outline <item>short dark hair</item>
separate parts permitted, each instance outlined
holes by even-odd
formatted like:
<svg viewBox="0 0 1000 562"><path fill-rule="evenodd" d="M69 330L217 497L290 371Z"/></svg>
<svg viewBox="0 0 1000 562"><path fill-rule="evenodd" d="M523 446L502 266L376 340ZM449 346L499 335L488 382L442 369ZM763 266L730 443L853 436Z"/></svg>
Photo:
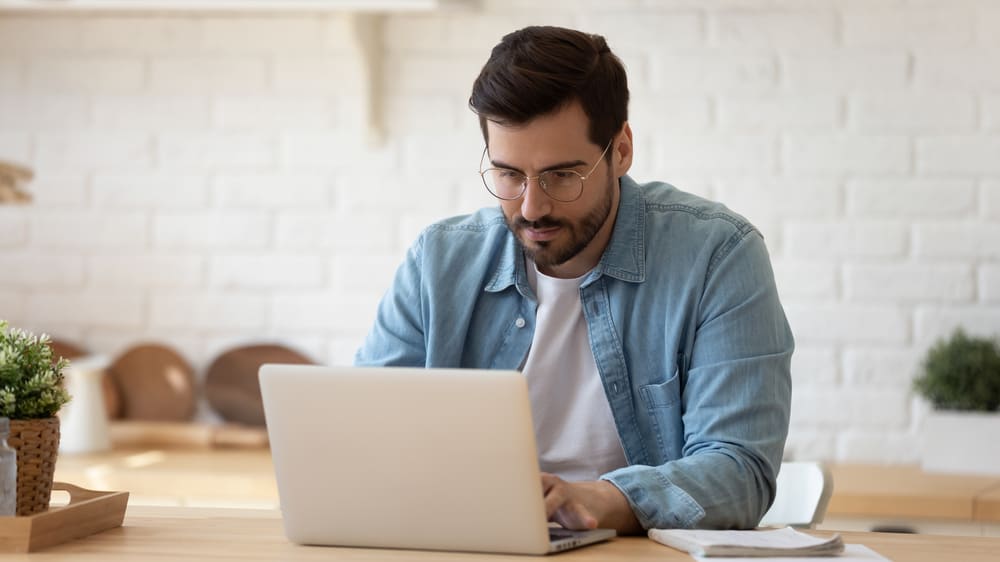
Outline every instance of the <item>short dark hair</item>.
<svg viewBox="0 0 1000 562"><path fill-rule="evenodd" d="M471 109L478 114L484 139L488 142L487 120L507 125L522 125L537 117L559 109L575 100L579 101L589 120L589 140L599 146L606 146L626 123L629 94L625 69L620 59L611 52L603 36L564 28L547 26L530 26L508 34L493 49L489 58L474 83L469 103Z"/></svg>

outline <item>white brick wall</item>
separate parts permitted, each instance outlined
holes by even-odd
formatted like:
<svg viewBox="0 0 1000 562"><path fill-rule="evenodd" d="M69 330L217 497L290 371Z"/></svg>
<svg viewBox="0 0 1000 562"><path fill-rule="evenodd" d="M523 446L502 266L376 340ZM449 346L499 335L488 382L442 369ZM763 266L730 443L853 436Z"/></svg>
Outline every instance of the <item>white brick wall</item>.
<svg viewBox="0 0 1000 562"><path fill-rule="evenodd" d="M87 280L91 286L103 288L130 288L134 289L155 288L196 288L204 284L204 259L196 256L179 255L132 254L134 255L97 255L87 259Z"/></svg>
<svg viewBox="0 0 1000 562"><path fill-rule="evenodd" d="M671 94L679 92L695 92L755 93L772 90L776 86L778 75L778 64L774 55L766 52L749 52L739 49L724 51L713 49L687 50L672 48L663 48L652 53L655 61L651 69L651 83L648 87L656 94Z"/></svg>
<svg viewBox="0 0 1000 562"><path fill-rule="evenodd" d="M802 385L793 394L792 424L797 427L812 425L834 429L845 427L873 430L900 429L904 428L908 422L908 399L895 390L864 388L842 388L817 385L813 387Z"/></svg>
<svg viewBox="0 0 1000 562"><path fill-rule="evenodd" d="M889 258L903 256L907 250L908 236L907 227L904 223L896 221L892 222L816 221L804 222L791 219L786 222L783 233L784 247L787 255L794 258L811 259L855 258Z"/></svg>
<svg viewBox="0 0 1000 562"><path fill-rule="evenodd" d="M840 379L840 372L839 363L836 351L832 346L821 347L817 346L799 345L796 349L792 359L793 387L797 389L800 382L806 385L836 385Z"/></svg>
<svg viewBox="0 0 1000 562"><path fill-rule="evenodd" d="M117 94L137 92L142 88L144 80L144 67L140 60L121 58L105 58L101 56L61 56L49 55L30 60L27 68L26 79L28 90L46 93L80 92Z"/></svg>
<svg viewBox="0 0 1000 562"><path fill-rule="evenodd" d="M86 205L88 197L89 179L86 175L76 174L65 172L50 174L41 171L33 180L31 186L33 198L40 205L55 208L68 208L77 209Z"/></svg>
<svg viewBox="0 0 1000 562"><path fill-rule="evenodd" d="M920 258L930 258L946 260L978 258L1000 260L1000 222L982 223L968 221L956 222L917 223L913 225L914 236L914 255Z"/></svg>
<svg viewBox="0 0 1000 562"><path fill-rule="evenodd" d="M150 132L160 132L178 129L189 130L208 129L210 122L210 108L211 100L197 96L185 95L151 95L146 93L131 95L109 95L96 98L92 104L94 125L99 130L138 130Z"/></svg>
<svg viewBox="0 0 1000 562"><path fill-rule="evenodd" d="M837 265L823 261L811 261L780 259L773 259L773 266L777 285L782 295L787 298L798 298L832 300L839 296L839 269Z"/></svg>
<svg viewBox="0 0 1000 562"><path fill-rule="evenodd" d="M903 92L899 93L885 93L859 94L851 97L849 101L849 125L860 132L891 132L914 133L926 131L936 133L951 131L970 131L976 129L975 96L968 93L925 93L917 94Z"/></svg>
<svg viewBox="0 0 1000 562"><path fill-rule="evenodd" d="M996 182L990 182L984 183L982 190L982 206L981 210L983 216L989 219L1000 219L1000 181Z"/></svg>
<svg viewBox="0 0 1000 562"><path fill-rule="evenodd" d="M915 57L914 70L914 81L919 87L956 91L995 91L1000 85L1000 73L980 71L996 61L997 47L985 47L987 48L947 50L943 52L932 49L920 53Z"/></svg>
<svg viewBox="0 0 1000 562"><path fill-rule="evenodd" d="M902 46L926 48L963 47L972 44L974 40L973 28L974 20L973 12L966 10L953 10L945 6L929 8L919 7L907 10L903 10L874 6L873 9L848 9L843 15L844 43L849 46L892 48Z"/></svg>
<svg viewBox="0 0 1000 562"><path fill-rule="evenodd" d="M985 129L992 131L1000 130L1000 96L986 96L982 98L983 124Z"/></svg>
<svg viewBox="0 0 1000 562"><path fill-rule="evenodd" d="M888 302L910 301L923 302L946 301L959 303L972 301L974 294L974 273L971 266L938 264L930 265L898 264L856 264L845 267L844 277L845 283L845 297L852 301L865 301Z"/></svg>
<svg viewBox="0 0 1000 562"><path fill-rule="evenodd" d="M139 340L171 343L202 370L221 350L250 341L281 341L328 362L349 363L407 246L428 221L493 203L474 175L482 145L475 118L466 106L471 82L496 40L512 29L532 23L564 24L604 33L629 70L638 180L666 180L683 189L717 198L758 225L766 237L783 301L797 338L789 456L880 462L916 462L919 420L927 408L910 391L926 347L959 325L976 334L1000 334L1000 8L991 0L858 0L568 1L487 0L471 10L389 16L384 23L384 144L367 145L359 96L364 92L344 19L336 15L104 14L0 15L0 159L27 164L37 171L31 206L0 206L0 317L112 354Z"/></svg>
<svg viewBox="0 0 1000 562"><path fill-rule="evenodd" d="M0 55L0 88L6 91L16 89L21 85L23 72L22 71L23 66L21 61L10 58L6 58L6 52L4 55Z"/></svg>
<svg viewBox="0 0 1000 562"><path fill-rule="evenodd" d="M32 152L31 148L32 144L30 135L26 133L6 132L0 132L0 153L5 154L4 158L11 161L20 162L28 161Z"/></svg>
<svg viewBox="0 0 1000 562"><path fill-rule="evenodd" d="M208 200L208 178L204 176L190 175L183 173L135 173L127 174L110 172L106 174L97 173L92 180L92 199L95 207L106 209L118 208L125 209L133 208L144 209L170 210L179 208L196 209L204 207Z"/></svg>
<svg viewBox="0 0 1000 562"><path fill-rule="evenodd" d="M322 258L315 256L280 255L272 256L233 256L223 255L212 258L209 264L208 275L208 286L223 289L262 289L285 288L314 288L320 286L323 280Z"/></svg>
<svg viewBox="0 0 1000 562"><path fill-rule="evenodd" d="M801 95L771 94L751 97L731 96L723 96L718 102L718 121L721 129L733 132L767 130L771 131L794 130L830 130L839 124L840 102L835 96L807 94Z"/></svg>
<svg viewBox="0 0 1000 562"><path fill-rule="evenodd" d="M95 131L83 133L47 133L36 135L35 140L36 151L35 164L43 170L88 170L99 169L112 170L141 168L148 169L152 164L151 140L148 135L133 133L108 133Z"/></svg>
<svg viewBox="0 0 1000 562"><path fill-rule="evenodd" d="M846 432L838 437L837 444L836 457L844 462L869 462L873 459L879 459L885 463L904 464L916 464L920 462L920 441L912 431L872 431L858 430Z"/></svg>
<svg viewBox="0 0 1000 562"><path fill-rule="evenodd" d="M28 222L27 217L13 209L6 209L0 208L0 247L15 248L22 246L27 241L27 228Z"/></svg>
<svg viewBox="0 0 1000 562"><path fill-rule="evenodd" d="M914 317L916 342L922 345L929 345L933 340L947 335L958 327L963 327L967 333L988 337L995 335L1000 318L1000 306L994 305L969 305L944 307L939 305L926 305L917 307Z"/></svg>
<svg viewBox="0 0 1000 562"><path fill-rule="evenodd" d="M894 389L905 388L918 373L921 356L916 350L905 348L894 348L890 347L878 348L857 347L846 350L843 358L845 379L848 383L864 387L873 387Z"/></svg>
<svg viewBox="0 0 1000 562"><path fill-rule="evenodd" d="M1000 174L1000 137L970 136L945 136L929 138L921 138L917 140L917 159L919 171L934 174Z"/></svg>
<svg viewBox="0 0 1000 562"><path fill-rule="evenodd" d="M86 99L77 96L44 94L0 94L0 120L4 125L4 130L40 131L49 130L64 130L68 127L72 129L83 128L89 124L89 107ZM0 87L2 87L4 78L0 78ZM4 71L0 62L0 73ZM11 73L6 79L12 79Z"/></svg>
<svg viewBox="0 0 1000 562"><path fill-rule="evenodd" d="M901 344L909 342L909 316L902 307L890 305L834 304L803 304L797 301L785 301L786 313L797 339L804 343L847 344Z"/></svg>
<svg viewBox="0 0 1000 562"><path fill-rule="evenodd" d="M744 11L734 10L713 14L710 20L709 30L710 42L724 47L747 48L828 48L835 45L837 32L837 14L832 9L812 12Z"/></svg>
<svg viewBox="0 0 1000 562"><path fill-rule="evenodd" d="M5 254L0 257L0 281L5 287L21 289L32 289L38 287L50 288L54 287L77 288L82 288L84 283L84 259L78 256L66 255L53 256L22 253L23 254Z"/></svg>
<svg viewBox="0 0 1000 562"><path fill-rule="evenodd" d="M155 92L184 93L227 93L236 94L263 90L267 81L268 73L268 64L266 59L246 56L219 58L201 58L196 53L188 57L166 57L151 60L148 67L149 79L149 87Z"/></svg>
<svg viewBox="0 0 1000 562"><path fill-rule="evenodd" d="M221 212L186 213L164 212L154 217L152 243L154 247L167 249L186 248L190 250L221 248L263 249L271 239L271 219L265 212Z"/></svg>
<svg viewBox="0 0 1000 562"><path fill-rule="evenodd" d="M878 175L907 173L911 166L911 149L909 139L905 137L880 135L864 136L842 134L838 135L807 135L791 134L786 136L783 143L783 165L791 174L814 174L832 175L851 174L871 174Z"/></svg>
<svg viewBox="0 0 1000 562"><path fill-rule="evenodd" d="M29 228L32 246L59 251L67 250L100 252L104 251L143 248L147 243L148 220L144 214L131 212L119 213L99 213L95 211L80 212L65 210L54 210L40 213L33 217Z"/></svg>
<svg viewBox="0 0 1000 562"><path fill-rule="evenodd" d="M53 334L61 334L66 327L72 327L89 329L103 327L123 329L140 329L146 321L144 299L140 293L117 290L111 291L66 291L32 290L27 298L25 316L27 325L47 327L44 329Z"/></svg>
<svg viewBox="0 0 1000 562"><path fill-rule="evenodd" d="M782 67L782 84L786 89L798 92L828 93L832 91L848 92L862 90L877 92L904 87L908 81L909 58L902 49L870 49L850 48L846 49L792 49L780 53Z"/></svg>
<svg viewBox="0 0 1000 562"><path fill-rule="evenodd" d="M979 296L982 301L988 303L996 304L1000 303L1000 265L994 264L980 266L979 274L979 287L980 291Z"/></svg>
<svg viewBox="0 0 1000 562"><path fill-rule="evenodd" d="M277 140L271 135L247 132L183 133L170 132L160 135L158 141L158 164L165 169L212 169L219 168L229 171L249 168L259 170L273 167L276 161L276 152Z"/></svg>
<svg viewBox="0 0 1000 562"><path fill-rule="evenodd" d="M230 330L250 336L266 328L268 317L268 300L264 295L238 294L228 290L217 291L186 292L181 294L167 293L153 293L150 300L150 325L161 328L213 330Z"/></svg>
<svg viewBox="0 0 1000 562"><path fill-rule="evenodd" d="M977 200L977 189L974 181L965 179L938 178L934 179L859 179L847 181L847 214L851 217L861 217L872 219L880 217L906 219L930 219L942 217L964 217L976 214Z"/></svg>

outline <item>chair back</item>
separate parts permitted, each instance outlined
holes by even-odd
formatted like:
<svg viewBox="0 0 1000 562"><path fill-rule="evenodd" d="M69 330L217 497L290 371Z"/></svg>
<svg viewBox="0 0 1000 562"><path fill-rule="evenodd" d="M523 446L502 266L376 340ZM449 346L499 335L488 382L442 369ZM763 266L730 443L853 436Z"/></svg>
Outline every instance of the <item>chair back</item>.
<svg viewBox="0 0 1000 562"><path fill-rule="evenodd" d="M774 502L760 522L760 526L786 526L812 528L823 520L833 488L833 478L828 468L820 462L782 462L777 479L777 488Z"/></svg>

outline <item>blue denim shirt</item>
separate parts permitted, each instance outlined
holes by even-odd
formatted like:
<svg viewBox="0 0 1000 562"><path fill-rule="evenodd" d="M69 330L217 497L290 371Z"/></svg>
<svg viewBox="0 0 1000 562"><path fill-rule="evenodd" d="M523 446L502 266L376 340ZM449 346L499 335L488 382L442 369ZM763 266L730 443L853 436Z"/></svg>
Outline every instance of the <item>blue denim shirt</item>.
<svg viewBox="0 0 1000 562"><path fill-rule="evenodd" d="M592 348L629 466L602 475L624 493L644 528L753 528L771 504L789 423L793 338L780 303L763 238L749 222L721 206L662 183L638 184L627 176L622 178L620 204L611 239L598 265L584 279L580 291ZM374 326L355 358L358 365L382 365L519 369L527 357L535 325L536 299L527 281L523 251L497 207L467 215L444 220L426 228L408 252L379 308Z"/></svg>

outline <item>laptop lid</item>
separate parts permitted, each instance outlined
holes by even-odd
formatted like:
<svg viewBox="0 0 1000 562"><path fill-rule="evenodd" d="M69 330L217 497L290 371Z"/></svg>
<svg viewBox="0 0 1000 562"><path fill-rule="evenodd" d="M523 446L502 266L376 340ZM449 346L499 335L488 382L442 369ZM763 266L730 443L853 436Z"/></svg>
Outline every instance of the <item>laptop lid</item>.
<svg viewBox="0 0 1000 562"><path fill-rule="evenodd" d="M286 536L293 542L304 544L539 554L551 551L525 377L516 371L350 367L267 364L260 368L259 377ZM614 536L611 530L588 538L572 537L562 542L566 548Z"/></svg>

